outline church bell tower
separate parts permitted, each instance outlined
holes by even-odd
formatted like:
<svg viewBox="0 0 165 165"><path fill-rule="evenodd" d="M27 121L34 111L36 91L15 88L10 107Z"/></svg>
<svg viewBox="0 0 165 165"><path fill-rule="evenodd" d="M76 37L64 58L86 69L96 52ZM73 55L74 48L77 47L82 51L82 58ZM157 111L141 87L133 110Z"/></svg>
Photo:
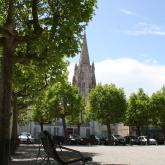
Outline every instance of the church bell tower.
<svg viewBox="0 0 165 165"><path fill-rule="evenodd" d="M84 34L83 42L82 47L79 63L78 66L76 63L74 70L74 74L72 84L78 87L80 93L84 96L85 100L87 100L87 97L90 90L95 87L96 83L95 74L95 67L93 62L91 66L90 63L88 49L86 37L86 34Z"/></svg>

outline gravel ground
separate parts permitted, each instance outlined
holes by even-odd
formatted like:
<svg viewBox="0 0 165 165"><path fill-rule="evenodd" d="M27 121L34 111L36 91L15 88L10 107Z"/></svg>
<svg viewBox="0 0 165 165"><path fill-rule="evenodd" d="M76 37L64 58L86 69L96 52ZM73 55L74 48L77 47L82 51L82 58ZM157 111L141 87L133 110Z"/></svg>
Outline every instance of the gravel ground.
<svg viewBox="0 0 165 165"><path fill-rule="evenodd" d="M69 146L69 149L70 148L81 151L83 155L90 156L94 159L93 160L93 161L87 164L90 165L140 165L164 165L165 163L165 145L161 145L159 146ZM12 157L12 160L11 160L9 165L35 165L37 153L38 153L38 145L30 145L22 144L17 150L16 154ZM53 161L52 160L52 164L56 165L57 164ZM74 165L80 165L78 163L74 163ZM44 161L43 165L47 163L45 162ZM37 161L37 164L39 164L39 161Z"/></svg>

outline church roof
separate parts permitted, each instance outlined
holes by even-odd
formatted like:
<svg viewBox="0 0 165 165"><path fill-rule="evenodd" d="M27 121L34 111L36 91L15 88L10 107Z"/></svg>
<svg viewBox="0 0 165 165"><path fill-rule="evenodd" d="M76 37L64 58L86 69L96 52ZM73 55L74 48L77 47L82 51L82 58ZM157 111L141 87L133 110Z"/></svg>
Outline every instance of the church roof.
<svg viewBox="0 0 165 165"><path fill-rule="evenodd" d="M82 47L82 51L81 52L79 64L90 64L89 57L88 49L86 37L86 34L84 34L83 44Z"/></svg>

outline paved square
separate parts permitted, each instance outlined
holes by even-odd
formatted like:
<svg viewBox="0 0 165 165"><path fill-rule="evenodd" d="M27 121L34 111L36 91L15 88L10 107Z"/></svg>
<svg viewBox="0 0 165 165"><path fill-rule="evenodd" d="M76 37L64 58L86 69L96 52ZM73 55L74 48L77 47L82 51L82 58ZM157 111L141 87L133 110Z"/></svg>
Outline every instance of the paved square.
<svg viewBox="0 0 165 165"><path fill-rule="evenodd" d="M68 147L77 150L81 151L82 154L90 156L93 158L93 161L88 164L91 165L141 165L165 165L165 145L151 146L101 146L97 145L99 146L66 146ZM30 145L22 144L18 149L16 153L12 158L13 158L11 162L10 161L10 165L34 165L38 151L38 145L34 144ZM74 165L78 165L78 163L74 163ZM56 165L57 164L52 162L52 164ZM42 164L46 164L46 161L45 163Z"/></svg>
<svg viewBox="0 0 165 165"><path fill-rule="evenodd" d="M165 165L165 145L160 145L156 146L101 146L81 147L70 147L77 150L78 150L82 152L87 152L92 154L93 156L93 161L96 162L100 162L100 164L119 164L138 165Z"/></svg>

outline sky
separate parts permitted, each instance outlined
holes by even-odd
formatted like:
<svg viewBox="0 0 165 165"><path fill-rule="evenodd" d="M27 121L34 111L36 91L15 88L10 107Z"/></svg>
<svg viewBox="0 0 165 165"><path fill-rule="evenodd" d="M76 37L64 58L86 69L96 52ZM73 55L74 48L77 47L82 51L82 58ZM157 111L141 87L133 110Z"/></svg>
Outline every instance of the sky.
<svg viewBox="0 0 165 165"><path fill-rule="evenodd" d="M150 95L160 89L165 83L165 10L165 0L98 0L97 7L94 17L87 27L86 32L90 61L95 63L95 71L97 83L114 83L118 87L123 88L127 96L141 88L143 88L146 93ZM70 60L71 63L69 67L69 81L71 81L73 76L73 71L75 63L78 63L79 59L79 55Z"/></svg>

